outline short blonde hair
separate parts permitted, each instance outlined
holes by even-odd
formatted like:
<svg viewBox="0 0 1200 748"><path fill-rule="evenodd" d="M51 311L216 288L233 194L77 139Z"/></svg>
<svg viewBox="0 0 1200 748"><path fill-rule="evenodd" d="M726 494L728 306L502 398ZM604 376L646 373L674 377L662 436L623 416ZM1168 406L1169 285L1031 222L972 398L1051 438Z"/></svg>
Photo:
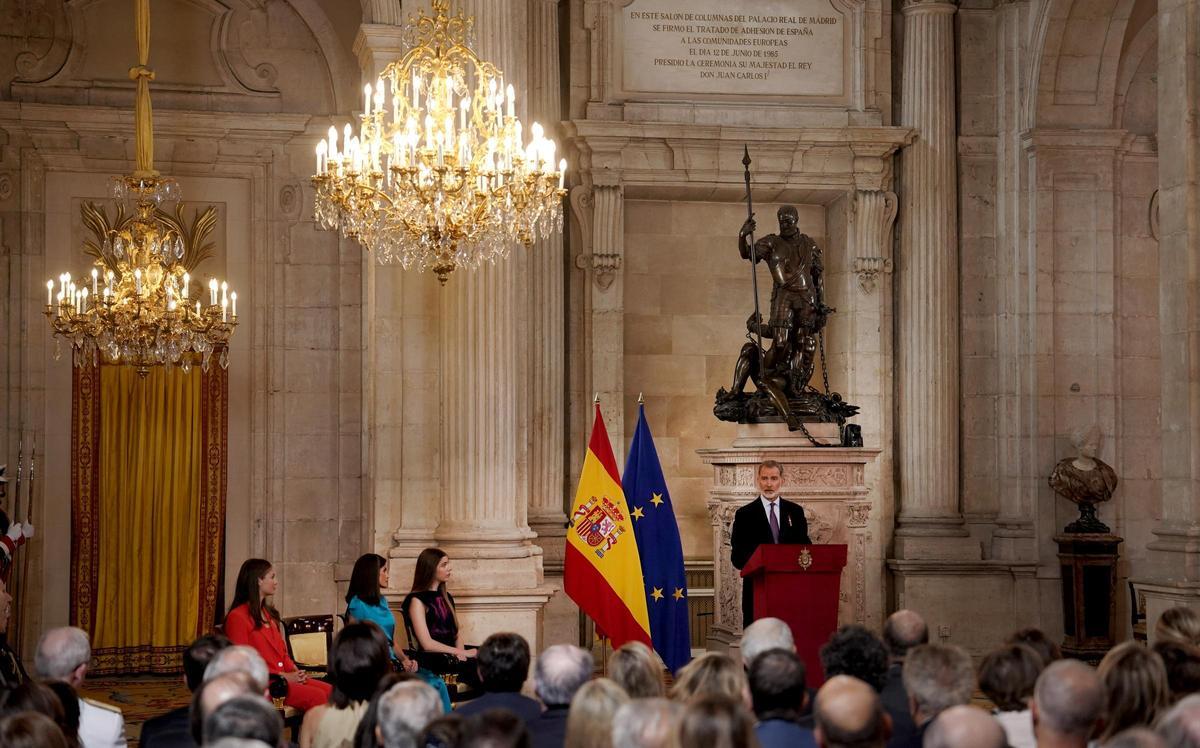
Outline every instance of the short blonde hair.
<svg viewBox="0 0 1200 748"><path fill-rule="evenodd" d="M1155 641L1166 639L1195 646L1200 645L1200 614L1190 607L1177 606L1168 609L1161 615L1155 626Z"/></svg>
<svg viewBox="0 0 1200 748"><path fill-rule="evenodd" d="M1136 642L1125 642L1110 650L1103 658L1097 670L1107 692L1107 704L1106 719L1103 732L1098 738L1103 743L1125 729L1136 726L1153 727L1156 721L1170 707L1170 691L1166 669L1162 659L1157 653Z"/></svg>
<svg viewBox="0 0 1200 748"><path fill-rule="evenodd" d="M631 700L622 688L609 678L598 678L583 685L572 700L568 714L564 744L577 748L612 748L613 721L617 710Z"/></svg>
<svg viewBox="0 0 1200 748"><path fill-rule="evenodd" d="M693 660L680 670L670 693L672 699L687 702L698 697L712 695L723 695L744 703L748 689L748 685L744 669L732 658L722 653L708 652Z"/></svg>
<svg viewBox="0 0 1200 748"><path fill-rule="evenodd" d="M632 698L652 698L664 696L663 667L654 652L642 642L630 641L623 645L613 653L609 666L609 676Z"/></svg>

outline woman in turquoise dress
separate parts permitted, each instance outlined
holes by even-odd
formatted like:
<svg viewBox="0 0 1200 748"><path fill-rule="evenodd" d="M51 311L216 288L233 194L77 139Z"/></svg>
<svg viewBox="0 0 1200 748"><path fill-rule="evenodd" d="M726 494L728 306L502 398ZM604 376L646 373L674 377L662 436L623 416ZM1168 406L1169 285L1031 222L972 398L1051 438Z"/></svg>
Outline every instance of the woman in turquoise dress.
<svg viewBox="0 0 1200 748"><path fill-rule="evenodd" d="M448 714L451 709L450 697L444 681L434 673L418 667L417 662L407 656L395 638L396 620L382 592L390 584L387 559L377 554L368 553L359 557L354 565L346 598L348 605L346 615L347 623L358 621L371 621L382 629L391 647L393 661L400 670L413 673L436 689L442 700L444 709Z"/></svg>

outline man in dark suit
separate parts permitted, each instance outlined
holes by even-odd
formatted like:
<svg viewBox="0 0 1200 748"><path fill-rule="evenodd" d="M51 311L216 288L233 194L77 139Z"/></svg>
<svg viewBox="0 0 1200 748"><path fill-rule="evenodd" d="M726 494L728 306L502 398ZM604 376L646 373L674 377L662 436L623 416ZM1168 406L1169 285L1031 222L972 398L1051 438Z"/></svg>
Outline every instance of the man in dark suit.
<svg viewBox="0 0 1200 748"><path fill-rule="evenodd" d="M534 721L542 714L542 705L535 700L521 694L520 690L528 675L531 657L528 643L517 633L502 632L490 635L478 649L477 665L484 692L481 696L460 706L455 712L461 716L469 717L491 709L507 709L513 712L526 724Z"/></svg>
<svg viewBox="0 0 1200 748"><path fill-rule="evenodd" d="M889 666L881 696L884 708L892 719L893 728L891 740L899 744L910 739L917 731L909 709L909 698L903 683L902 672L905 658L909 650L928 642L928 627L922 617L913 610L901 609L890 615L883 628L883 641L889 656Z"/></svg>
<svg viewBox="0 0 1200 748"><path fill-rule="evenodd" d="M192 737L189 716L189 704L146 721L141 732L140 745L146 748L194 748L196 744ZM231 645L230 641L222 634L206 634L195 640L183 653L184 679L190 693L194 692L202 684L205 671L209 663L217 653Z"/></svg>
<svg viewBox="0 0 1200 748"><path fill-rule="evenodd" d="M782 472L780 464L772 459L758 464L757 479L760 495L757 499L740 508L735 514L731 534L731 558L733 566L739 570L743 568L760 544L767 543L792 544L810 544L806 519L801 506L781 498L779 494L782 482ZM747 626L754 620L752 588L750 584L744 584L742 598L743 625Z"/></svg>

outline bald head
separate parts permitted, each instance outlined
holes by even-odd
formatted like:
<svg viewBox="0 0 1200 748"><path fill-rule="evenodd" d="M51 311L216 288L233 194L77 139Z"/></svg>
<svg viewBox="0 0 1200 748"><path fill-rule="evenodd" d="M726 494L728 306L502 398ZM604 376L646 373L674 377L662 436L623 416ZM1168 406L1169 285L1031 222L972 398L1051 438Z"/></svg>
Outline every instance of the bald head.
<svg viewBox="0 0 1200 748"><path fill-rule="evenodd" d="M1006 748L1008 743L1005 731L993 717L982 709L968 705L953 706L942 712L930 725L924 737L924 748Z"/></svg>
<svg viewBox="0 0 1200 748"><path fill-rule="evenodd" d="M1167 748L1189 748L1200 745L1200 694L1195 694L1184 698L1167 712L1158 726L1158 730Z"/></svg>
<svg viewBox="0 0 1200 748"><path fill-rule="evenodd" d="M890 615L886 621L883 631L883 640L890 656L896 660L903 659L910 648L928 643L928 628L926 623L920 615L914 611L906 609L901 609Z"/></svg>
<svg viewBox="0 0 1200 748"><path fill-rule="evenodd" d="M219 675L206 681L194 692L189 715L191 731L196 745L203 745L203 728L205 720L219 707L226 702L239 696L256 695L261 696L261 691L256 691L254 680L247 672L235 671Z"/></svg>
<svg viewBox="0 0 1200 748"><path fill-rule="evenodd" d="M1035 688L1033 706L1035 731L1040 740L1042 735L1051 735L1081 741L1080 745L1084 745L1104 710L1106 702L1106 693L1102 680L1093 668L1077 660L1060 660L1048 666L1038 678Z"/></svg>
<svg viewBox="0 0 1200 748"><path fill-rule="evenodd" d="M814 711L818 744L826 748L837 748L844 745L867 746L884 746L891 731L890 719L884 714L879 697L875 690L864 682L850 676L840 675L829 679L818 691Z"/></svg>

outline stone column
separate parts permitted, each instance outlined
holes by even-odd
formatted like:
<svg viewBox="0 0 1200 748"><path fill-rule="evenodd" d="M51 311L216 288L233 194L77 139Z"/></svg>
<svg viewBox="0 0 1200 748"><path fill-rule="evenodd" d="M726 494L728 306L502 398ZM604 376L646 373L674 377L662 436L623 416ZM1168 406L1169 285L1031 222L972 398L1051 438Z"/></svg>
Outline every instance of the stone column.
<svg viewBox="0 0 1200 748"><path fill-rule="evenodd" d="M899 299L896 343L899 415L897 442L900 506L894 552L901 558L979 558L978 545L970 541L959 507L959 331L956 140L954 58L954 3L931 0L906 0L904 7L904 44L900 125L916 129L916 140L902 152L900 185L902 226L898 263Z"/></svg>

